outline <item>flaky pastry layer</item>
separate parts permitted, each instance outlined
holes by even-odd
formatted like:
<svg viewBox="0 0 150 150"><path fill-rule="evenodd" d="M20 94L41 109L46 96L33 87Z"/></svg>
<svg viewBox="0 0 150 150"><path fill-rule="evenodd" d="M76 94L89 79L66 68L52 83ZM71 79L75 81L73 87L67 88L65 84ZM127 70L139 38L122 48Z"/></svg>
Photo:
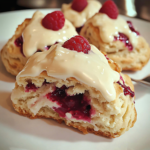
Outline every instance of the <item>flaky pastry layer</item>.
<svg viewBox="0 0 150 150"><path fill-rule="evenodd" d="M94 26L90 23L86 23L82 29L80 33L80 35L81 35L86 38L89 42L91 44L95 45L100 51L105 52L108 56L110 58L116 62L117 64L121 66L122 70L128 70L135 71L140 70L146 65L150 58L150 48L148 44L143 37L139 36L138 39L138 43L136 47L131 51L129 51L127 47L125 47L124 43L119 41L114 41L110 43L106 43L102 41L104 40L100 37L100 30L99 28Z"/></svg>
<svg viewBox="0 0 150 150"><path fill-rule="evenodd" d="M98 91L94 88L81 83L76 79L71 77L64 80L51 77L47 75L46 70L39 75L40 76L34 77L21 77L16 84L15 88L12 93L11 97L13 105L16 111L23 115L27 116L31 118L38 118L43 117L48 118L52 118L60 122L65 121L66 125L71 126L80 130L85 134L91 132L95 134L113 138L117 137L121 135L130 128L134 125L137 116L133 100L135 99L124 95L122 87L118 84L114 82L114 87L116 91L116 98L114 101L108 102L103 96L100 91ZM91 118L91 122L86 122L82 120L75 120L77 119L70 120L59 116L59 114L52 109L46 106L43 107L35 114L32 112L28 105L32 98L39 97L39 95L45 91L45 89L39 88L35 93L34 91L30 92L25 92L25 88L28 82L32 82L37 87L41 87L45 80L50 83L56 86L56 87L60 87L64 85L69 88L68 93L71 95L82 93L86 94L91 101L90 103L91 107L95 110L95 114ZM126 85L130 86L133 91L134 89L133 85L130 79L127 75L123 75Z"/></svg>
<svg viewBox="0 0 150 150"><path fill-rule="evenodd" d="M23 31L25 28L29 23L31 19L25 19L23 23L18 26L15 32L15 33L8 41L4 46L1 51L1 58L4 65L7 71L13 75L15 75L16 76L23 68L25 64L28 59L21 54L20 49L20 47L17 47L15 44L15 40L21 36Z"/></svg>

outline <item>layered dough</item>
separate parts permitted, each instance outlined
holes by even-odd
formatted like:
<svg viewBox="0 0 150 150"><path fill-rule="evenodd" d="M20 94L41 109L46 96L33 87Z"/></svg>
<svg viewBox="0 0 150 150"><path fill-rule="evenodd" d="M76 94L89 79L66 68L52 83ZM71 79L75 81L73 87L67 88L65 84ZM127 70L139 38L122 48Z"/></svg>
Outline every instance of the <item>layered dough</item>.
<svg viewBox="0 0 150 150"><path fill-rule="evenodd" d="M57 31L48 30L42 26L41 21L44 16L45 15L38 11L36 11L33 15L31 19L25 19L23 23L17 27L15 33L12 38L8 41L2 49L1 52L1 58L4 65L7 71L13 75L17 75L23 68L29 57L30 57L35 53L38 51L43 51L48 50L51 45L56 43L57 42L63 42L67 40L73 36L77 35L77 33L75 30L74 26L67 20L65 20L65 24L63 28ZM23 40L23 45L19 46L15 45L15 41L22 36Z"/></svg>
<svg viewBox="0 0 150 150"><path fill-rule="evenodd" d="M66 125L71 126L80 130L85 134L89 132L100 135L106 136L112 138L118 137L134 125L137 116L134 104L134 98L129 95L124 95L124 89L116 82L119 81L120 83L125 82L124 84L129 87L130 87L133 92L134 88L130 78L126 75L120 73L121 70L118 65L111 60L108 60L97 50L92 46L91 47L92 52L88 54L83 54L81 51L80 53L62 48L61 49L61 45L55 45L49 49L51 50L46 52L41 52L40 58L38 53L30 58L28 62L22 71L18 74L15 87L12 93L11 98L14 107L16 111L23 115L33 118L41 117L52 118L60 122L64 121ZM58 112L54 110L62 107L58 103L50 99L46 96L48 93L52 93L56 88L60 88L64 86L67 87L65 91L67 96L73 96L77 95L82 94L88 99L88 104L91 111L90 118L86 119L82 118L77 118L73 116L72 111L67 112L64 117ZM93 70L88 77L86 66L89 70L90 63L94 63L96 62L100 68L100 77L91 75L95 73L93 66ZM81 65L79 69L72 65L72 61L76 62L80 56L83 57L80 62ZM34 84L34 86L39 88L27 90L27 85L30 83ZM68 70L63 61L63 59L70 64L73 69ZM55 69L55 72L53 69L53 65L58 65L59 62L59 70ZM68 55L68 59L59 53L65 53L65 50ZM70 55L75 55L75 60L70 59ZM91 76L93 83L87 80L87 84L85 79L90 79ZM88 57L89 63L83 60ZM89 59L95 55L95 59ZM39 62L42 65L34 65ZM109 73L105 74L109 69L110 66L110 69ZM94 83L98 77L99 81ZM98 63L96 57L100 59ZM56 57L60 56L62 60ZM102 80L103 77L107 77L106 78ZM78 53L79 57L76 57ZM57 64L56 60L59 60ZM82 75L84 77L82 80ZM41 58L42 60L38 59ZM60 64L64 63L63 65Z"/></svg>
<svg viewBox="0 0 150 150"><path fill-rule="evenodd" d="M30 19L25 19L23 23L17 27L16 31L15 32L15 33L11 39L10 38L6 44L5 44L0 53L1 53L1 58L4 65L7 71L13 75L15 75L16 76L23 68L28 59L29 58L24 57L20 51L20 47L17 47L14 42L15 42L15 40L21 36L23 31L29 23L30 21Z"/></svg>
<svg viewBox="0 0 150 150"><path fill-rule="evenodd" d="M25 77L20 80L21 84L19 85L16 83L15 89L14 89L11 97L15 110L21 114L27 116L31 118L39 118L43 117L48 118L52 118L60 122L65 121L66 125L75 127L81 131L85 134L89 132L113 138L117 137L121 135L126 131L133 126L136 120L136 112L135 107L133 101L130 96L126 96L123 94L123 90L118 84L114 84L115 90L116 88L117 95L115 100L111 102L107 102L104 98L100 92L93 88L86 85L81 84L80 82L73 78L69 78L65 81L47 76L46 72L44 72L35 78L27 78ZM43 106L38 107L38 113L33 107L32 109L30 103L31 105L36 97L38 99L41 94L45 92L48 87L43 87L39 88L36 92L25 92L25 86L27 85L27 81L31 81L33 83L38 86L43 84L45 78L47 82L49 82L58 87L65 85L70 88L69 94L75 94L82 93L86 94L91 101L91 107L97 112L91 117L91 122L87 122L83 120L69 119L60 117L59 114L52 109L50 104L48 105L49 100L47 98L47 104L43 98ZM124 76L127 85L131 86L133 91L133 86L129 77Z"/></svg>
<svg viewBox="0 0 150 150"><path fill-rule="evenodd" d="M144 67L148 61L150 57L150 49L148 44L142 36L139 36L135 33L130 30L128 25L125 20L118 16L116 20L109 18L106 14L98 13L97 14L88 20L85 24L80 33L80 35L84 36L89 42L90 43L96 46L100 51L105 52L107 53L108 57L115 61L117 64L121 66L122 70L129 70L134 71L142 69L143 65ZM132 44L133 48L132 50L129 50L127 46L122 42L118 40L114 40L114 36L118 36L119 32L124 34L128 37L131 44Z"/></svg>

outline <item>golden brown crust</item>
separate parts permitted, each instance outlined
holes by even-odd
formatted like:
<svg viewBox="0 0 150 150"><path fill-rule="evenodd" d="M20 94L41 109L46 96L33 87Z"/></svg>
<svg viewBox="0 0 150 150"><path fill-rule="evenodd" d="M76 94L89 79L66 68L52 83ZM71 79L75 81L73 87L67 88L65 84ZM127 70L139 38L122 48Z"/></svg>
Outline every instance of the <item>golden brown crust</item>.
<svg viewBox="0 0 150 150"><path fill-rule="evenodd" d="M114 41L111 43L104 43L101 38L99 32L100 34L100 30L99 28L92 25L92 23L88 22L86 22L80 33L80 35L84 36L89 42L89 43L94 45L100 50L106 53L110 59L114 60L122 69L122 70L135 71L140 70L146 65L150 58L150 48L148 44L143 37L139 36L138 39L138 43L136 47L131 51L128 50L122 42L118 41Z"/></svg>
<svg viewBox="0 0 150 150"><path fill-rule="evenodd" d="M17 47L14 42L15 42L15 40L21 36L23 31L25 28L29 23L31 19L25 19L23 23L19 25L18 26L15 32L15 33L8 41L4 46L1 51L1 58L4 65L7 71L13 75L17 75L23 68L27 60L27 58L26 58L21 54L20 47Z"/></svg>

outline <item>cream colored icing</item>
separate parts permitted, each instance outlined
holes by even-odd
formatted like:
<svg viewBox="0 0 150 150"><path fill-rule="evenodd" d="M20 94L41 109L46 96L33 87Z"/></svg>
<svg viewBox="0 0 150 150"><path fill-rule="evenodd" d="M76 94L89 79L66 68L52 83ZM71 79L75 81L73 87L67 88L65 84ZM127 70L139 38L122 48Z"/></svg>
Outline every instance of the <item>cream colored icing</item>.
<svg viewBox="0 0 150 150"><path fill-rule="evenodd" d="M69 20L75 27L79 27L83 26L83 25L86 21L87 19L91 18L94 14L98 12L101 7L102 6L100 2L95 0L88 0L88 4L84 10L80 12L78 12L76 11L71 8L72 3L68 4L63 4L62 6L62 10L65 16L65 18Z"/></svg>
<svg viewBox="0 0 150 150"><path fill-rule="evenodd" d="M82 83L95 88L101 92L103 96L107 101L111 101L115 99L116 97L116 92L113 83L119 80L120 76L119 73L111 69L106 58L105 57L95 46L91 45L91 49L88 54L84 54L83 52L72 51L62 47L61 44L56 44L51 47L48 51L38 52L31 57L26 64L24 68L17 76L17 82L19 82L19 78L21 77L30 76L37 76L43 71L47 71L48 76L53 76L51 77L59 78L64 80L70 77L74 77L75 78Z"/></svg>
<svg viewBox="0 0 150 150"><path fill-rule="evenodd" d="M69 21L65 19L65 23L63 28L57 31L50 30L43 27L41 23L44 16L45 15L38 11L36 11L33 16L29 24L25 29L23 32L23 52L26 57L29 57L34 54L37 50L41 50L43 51L46 49L43 47L54 44L56 42L63 42L67 40L73 36L77 35L77 32L76 32L74 27Z"/></svg>
<svg viewBox="0 0 150 150"><path fill-rule="evenodd" d="M109 18L106 14L101 13L97 13L97 14L87 21L87 25L88 23L92 23L93 26L98 27L100 31L99 33L101 38L103 42L108 43L113 42L114 40L114 36L117 36L119 32L123 33L128 36L129 39L133 46L136 47L138 41L138 37L140 37L135 34L137 33L135 33L130 30L128 25L126 21L119 16L118 15L117 19L113 19Z"/></svg>

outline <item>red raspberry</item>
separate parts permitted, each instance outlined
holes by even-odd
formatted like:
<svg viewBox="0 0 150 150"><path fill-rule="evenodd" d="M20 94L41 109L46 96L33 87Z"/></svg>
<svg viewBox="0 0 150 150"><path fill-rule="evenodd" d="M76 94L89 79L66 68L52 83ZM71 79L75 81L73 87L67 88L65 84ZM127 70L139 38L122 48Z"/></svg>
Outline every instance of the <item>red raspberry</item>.
<svg viewBox="0 0 150 150"><path fill-rule="evenodd" d="M48 13L42 20L42 24L45 28L50 29L56 31L57 31L63 27L65 22L65 18L63 13L60 11L55 11L51 13Z"/></svg>
<svg viewBox="0 0 150 150"><path fill-rule="evenodd" d="M107 14L111 19L117 19L118 15L118 9L114 2L111 0L109 0L105 2L99 11L99 12Z"/></svg>
<svg viewBox="0 0 150 150"><path fill-rule="evenodd" d="M91 47L88 42L85 38L79 35L75 36L70 39L63 44L62 47L66 48L70 50L74 50L78 52L82 52L86 54L88 54L88 52L91 48Z"/></svg>
<svg viewBox="0 0 150 150"><path fill-rule="evenodd" d="M73 0L71 8L76 11L81 12L88 4L87 0Z"/></svg>

